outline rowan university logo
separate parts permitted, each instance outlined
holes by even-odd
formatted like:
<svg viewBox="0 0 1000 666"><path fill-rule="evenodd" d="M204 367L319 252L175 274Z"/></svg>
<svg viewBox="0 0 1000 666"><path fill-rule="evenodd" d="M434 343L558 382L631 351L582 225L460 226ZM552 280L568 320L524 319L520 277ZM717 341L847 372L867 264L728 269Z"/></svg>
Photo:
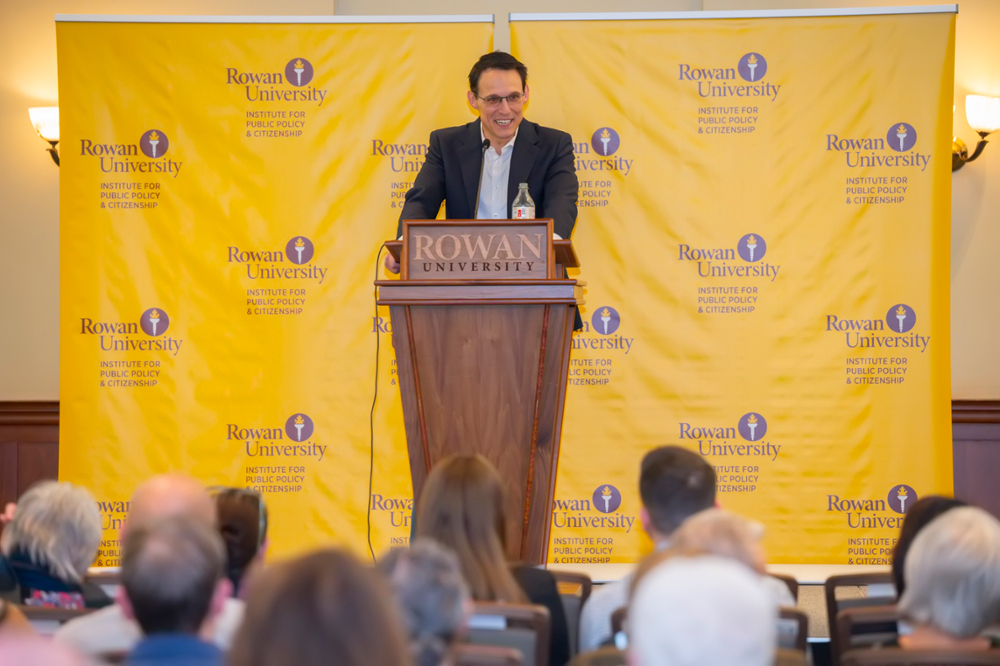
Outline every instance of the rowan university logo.
<svg viewBox="0 0 1000 666"><path fill-rule="evenodd" d="M311 418L303 413L297 413L288 418L285 425L285 432L292 441L299 442L308 440L314 432L314 424Z"/></svg>
<svg viewBox="0 0 1000 666"><path fill-rule="evenodd" d="M306 85L312 80L314 73L312 64L307 60L303 58L295 58L287 63L284 74L287 82L296 87L301 87Z"/></svg>
<svg viewBox="0 0 1000 666"><path fill-rule="evenodd" d="M152 308L147 310L141 315L140 322L141 329L148 335L152 337L156 337L162 335L167 331L170 321L169 317L165 311L161 308Z"/></svg>
<svg viewBox="0 0 1000 666"><path fill-rule="evenodd" d="M160 130L152 129L147 131L141 136L139 144L141 150L145 156L154 159L164 156L169 148L169 140L166 134Z"/></svg>

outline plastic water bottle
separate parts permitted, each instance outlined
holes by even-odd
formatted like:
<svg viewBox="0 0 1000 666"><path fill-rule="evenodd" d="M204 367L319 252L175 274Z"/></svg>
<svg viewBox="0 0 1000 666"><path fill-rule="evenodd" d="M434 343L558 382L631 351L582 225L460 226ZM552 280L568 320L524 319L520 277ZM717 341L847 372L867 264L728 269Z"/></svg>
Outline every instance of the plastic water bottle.
<svg viewBox="0 0 1000 666"><path fill-rule="evenodd" d="M512 206L512 219L535 219L535 204L529 193L527 183L520 183L518 191Z"/></svg>

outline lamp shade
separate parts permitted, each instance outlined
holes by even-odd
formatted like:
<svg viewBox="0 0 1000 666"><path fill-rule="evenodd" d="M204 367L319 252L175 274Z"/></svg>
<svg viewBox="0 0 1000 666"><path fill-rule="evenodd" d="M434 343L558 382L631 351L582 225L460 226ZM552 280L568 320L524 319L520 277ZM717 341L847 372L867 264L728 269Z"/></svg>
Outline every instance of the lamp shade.
<svg viewBox="0 0 1000 666"><path fill-rule="evenodd" d="M1000 129L1000 98L977 95L966 95L966 114L969 125L977 132L991 133Z"/></svg>
<svg viewBox="0 0 1000 666"><path fill-rule="evenodd" d="M45 140L58 142L60 138L59 115L59 107L34 107L29 109L29 117L31 122L39 136Z"/></svg>

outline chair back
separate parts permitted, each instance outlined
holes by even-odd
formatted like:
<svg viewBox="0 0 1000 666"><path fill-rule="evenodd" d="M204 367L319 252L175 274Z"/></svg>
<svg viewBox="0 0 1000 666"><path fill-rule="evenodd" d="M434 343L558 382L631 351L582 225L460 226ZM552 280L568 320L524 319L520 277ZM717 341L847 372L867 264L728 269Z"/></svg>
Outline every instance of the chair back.
<svg viewBox="0 0 1000 666"><path fill-rule="evenodd" d="M87 608L81 609L74 609L52 608L33 606L18 606L18 609L25 615L38 635L49 636L55 633L61 625L71 620L91 613L94 609Z"/></svg>
<svg viewBox="0 0 1000 666"><path fill-rule="evenodd" d="M452 653L455 666L522 666L522 661L521 651L511 648L505 648L493 646L465 644L458 644L453 646Z"/></svg>
<svg viewBox="0 0 1000 666"><path fill-rule="evenodd" d="M109 598L114 599L121 583L121 573L119 568L101 568L89 570L83 581L99 586L102 590Z"/></svg>
<svg viewBox="0 0 1000 666"><path fill-rule="evenodd" d="M620 632L624 631L627 618L628 606L624 606L614 610L611 616L612 636L616 635Z"/></svg>
<svg viewBox="0 0 1000 666"><path fill-rule="evenodd" d="M1000 666L1000 650L976 651L940 650L907 650L899 648L884 648L880 649L850 649L843 654L840 662L841 666Z"/></svg>
<svg viewBox="0 0 1000 666"><path fill-rule="evenodd" d="M627 664L626 653L615 648L611 647L603 647L593 651L585 652L579 654L569 662L567 666L624 666Z"/></svg>
<svg viewBox="0 0 1000 666"><path fill-rule="evenodd" d="M779 648L776 650L774 664L776 666L809 666L810 663L806 653L796 650Z"/></svg>
<svg viewBox="0 0 1000 666"><path fill-rule="evenodd" d="M831 643L835 640L841 655L849 650L877 647L894 642L898 639L898 625L899 615L896 605L886 605L844 609L837 614L835 622L830 625Z"/></svg>
<svg viewBox="0 0 1000 666"><path fill-rule="evenodd" d="M798 602L799 584L797 579L792 576L781 574L767 574L771 577L782 581L789 589L793 598Z"/></svg>
<svg viewBox="0 0 1000 666"><path fill-rule="evenodd" d="M555 579L564 611L566 616L569 636L571 657L577 653L578 643L580 618L583 605L589 597L592 590L592 581L588 575L580 573L557 571L549 570Z"/></svg>
<svg viewBox="0 0 1000 666"><path fill-rule="evenodd" d="M548 609L543 606L527 604L513 604L486 602L475 602L473 615L469 622L469 630L465 638L465 643L515 649L521 653L523 666L547 666L550 658L550 619Z"/></svg>
<svg viewBox="0 0 1000 666"><path fill-rule="evenodd" d="M780 607L779 611L778 628L778 647L783 649L800 651L804 654L807 648L808 628L808 618L807 614L795 608Z"/></svg>
<svg viewBox="0 0 1000 666"><path fill-rule="evenodd" d="M832 660L835 665L843 650L838 641L838 635L835 629L838 613L842 610L895 604L896 600L895 590L891 572L876 573L836 575L828 578L824 584L827 615L830 632L830 647ZM844 592L846 588L854 588L855 594L850 598L838 598L838 591ZM858 595L856 588L863 588Z"/></svg>

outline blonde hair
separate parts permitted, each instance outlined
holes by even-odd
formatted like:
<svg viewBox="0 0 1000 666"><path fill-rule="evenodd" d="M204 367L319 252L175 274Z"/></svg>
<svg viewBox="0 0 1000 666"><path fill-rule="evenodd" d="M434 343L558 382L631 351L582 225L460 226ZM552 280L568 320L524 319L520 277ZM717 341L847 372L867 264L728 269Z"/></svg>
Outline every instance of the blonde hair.
<svg viewBox="0 0 1000 666"><path fill-rule="evenodd" d="M504 601L514 603L526 602L526 596L511 574L505 558L505 522L503 512L503 488L498 472L483 456L453 456L440 461L429 474L419 499L416 528L417 536L431 538L452 549L456 554L473 599L480 601Z"/></svg>

